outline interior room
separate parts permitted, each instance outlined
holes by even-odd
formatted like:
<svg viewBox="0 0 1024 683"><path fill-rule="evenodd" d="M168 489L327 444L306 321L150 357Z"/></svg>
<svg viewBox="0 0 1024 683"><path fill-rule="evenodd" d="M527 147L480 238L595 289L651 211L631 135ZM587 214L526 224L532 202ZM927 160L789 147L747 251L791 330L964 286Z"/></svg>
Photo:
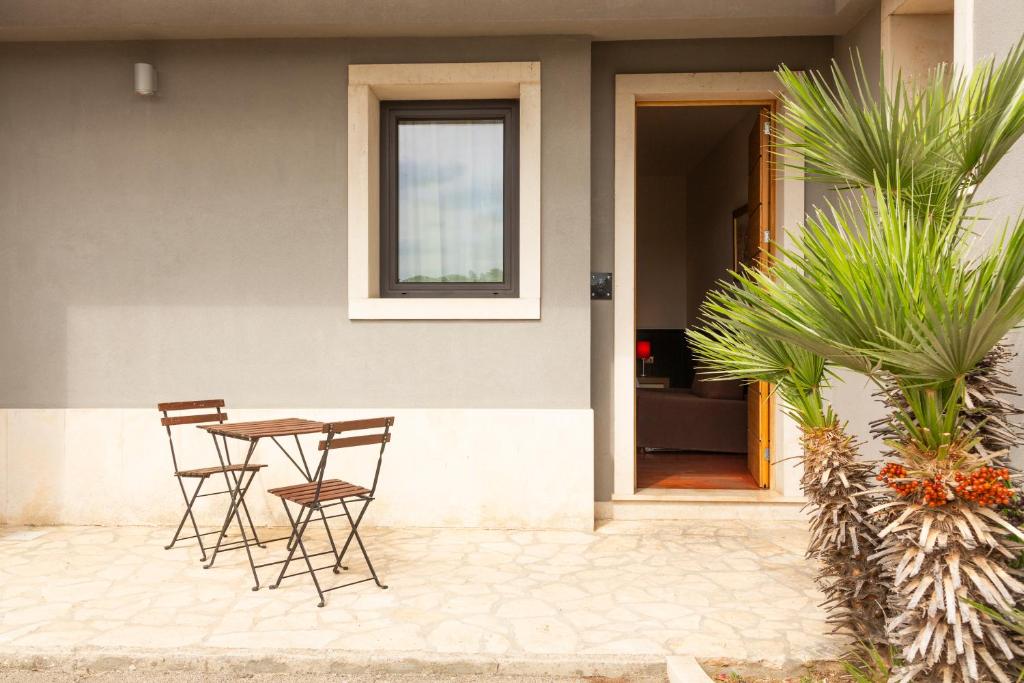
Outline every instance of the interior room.
<svg viewBox="0 0 1024 683"><path fill-rule="evenodd" d="M710 489L757 489L768 485L758 477L758 458L748 432L758 429L758 412L750 409L752 388L733 381L712 381L700 371L687 345L685 329L698 323L700 306L707 292L741 262L751 263L761 231L749 227L761 221L761 184L767 185L759 149L763 108L756 104L704 106L660 105L637 108L636 248L637 488Z"/></svg>

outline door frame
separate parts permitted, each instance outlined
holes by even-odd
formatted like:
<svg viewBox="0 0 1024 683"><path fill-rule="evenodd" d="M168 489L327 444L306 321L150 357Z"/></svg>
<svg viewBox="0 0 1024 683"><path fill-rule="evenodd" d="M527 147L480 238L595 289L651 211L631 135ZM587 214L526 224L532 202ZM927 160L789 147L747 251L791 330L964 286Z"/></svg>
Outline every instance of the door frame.
<svg viewBox="0 0 1024 683"><path fill-rule="evenodd" d="M774 72L728 72L721 73L620 74L616 76L615 99L614 262L613 298L614 312L612 405L613 414L612 441L614 467L613 500L636 499L635 323L636 319L636 113L638 106L709 106L742 105L783 107L778 97L779 82ZM800 496L799 481L803 470L798 458L787 457L800 454L799 429L773 400L770 408L771 490L786 497ZM774 179L774 225L796 230L804 215L804 183L793 173L776 173ZM787 163L799 166L803 162L799 156L789 156ZM759 494L759 491L739 492L735 494ZM785 244L784 235L778 234L776 238Z"/></svg>

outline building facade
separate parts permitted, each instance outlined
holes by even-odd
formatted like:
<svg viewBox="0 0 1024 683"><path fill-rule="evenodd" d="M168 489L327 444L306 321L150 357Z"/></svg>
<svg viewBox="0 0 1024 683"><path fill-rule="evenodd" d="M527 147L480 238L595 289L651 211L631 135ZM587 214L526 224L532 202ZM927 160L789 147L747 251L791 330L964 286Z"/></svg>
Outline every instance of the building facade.
<svg viewBox="0 0 1024 683"><path fill-rule="evenodd" d="M209 5L145 8L114 0L86 9L64 0L53 3L12 2L0 9L0 453L0 524L151 524L176 522L180 503L155 405L160 401L224 397L230 419L294 416L328 420L393 413L396 425L371 523L393 525L588 528L601 516L795 515L800 504L797 432L774 406L770 423L771 478L764 490L745 493L647 491L637 483L634 402L635 260L635 111L641 102L768 101L775 97L772 72L782 63L796 70L827 69L834 58L848 71L850 50L859 50L868 73L878 73L883 52L910 73L950 59L965 67L1006 50L1024 31L1024 6L1014 0L917 1L797 0L746 3L729 11L699 0L594 8L588 2L518 2L515 8L453 3L308 3L295 9L262 2L242 13ZM515 190L516 234L503 253L516 278L499 297L425 292L389 297L382 247L383 120L387 102L499 100L515 103ZM828 191L780 176L774 178L773 224L781 237ZM1018 210L1024 154L1019 144L990 182L1002 216ZM876 409L862 382L852 378L833 389L842 412L863 436ZM140 97L132 88L132 65L140 61L157 68L157 95ZM591 273L612 273L612 299L592 298ZM286 468L270 466L256 486L288 482ZM181 437L193 453L211 449L197 431ZM369 473L373 458L346 463L354 480ZM257 460L284 465L268 447ZM278 522L279 511L266 508L253 514Z"/></svg>

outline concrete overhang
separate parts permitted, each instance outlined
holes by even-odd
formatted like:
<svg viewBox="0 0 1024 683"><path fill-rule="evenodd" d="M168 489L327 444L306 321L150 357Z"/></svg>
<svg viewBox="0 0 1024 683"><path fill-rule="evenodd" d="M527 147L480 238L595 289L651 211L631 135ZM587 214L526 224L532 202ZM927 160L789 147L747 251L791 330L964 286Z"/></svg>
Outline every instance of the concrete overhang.
<svg viewBox="0 0 1024 683"><path fill-rule="evenodd" d="M845 33L877 0L272 0L0 0L0 41L137 40L239 38L352 37L434 37L518 35L586 35L598 40L836 35Z"/></svg>

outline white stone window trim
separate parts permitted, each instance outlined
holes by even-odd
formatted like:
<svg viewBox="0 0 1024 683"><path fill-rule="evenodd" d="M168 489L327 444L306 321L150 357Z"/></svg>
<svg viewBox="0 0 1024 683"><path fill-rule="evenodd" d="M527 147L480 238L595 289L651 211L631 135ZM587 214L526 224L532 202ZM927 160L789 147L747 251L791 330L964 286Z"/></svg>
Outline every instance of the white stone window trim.
<svg viewBox="0 0 1024 683"><path fill-rule="evenodd" d="M353 319L540 319L541 272L541 119L540 62L492 62L484 63L350 65L348 88L348 318ZM498 298L382 298L379 294L379 144L380 100L519 99L519 297Z"/></svg>

